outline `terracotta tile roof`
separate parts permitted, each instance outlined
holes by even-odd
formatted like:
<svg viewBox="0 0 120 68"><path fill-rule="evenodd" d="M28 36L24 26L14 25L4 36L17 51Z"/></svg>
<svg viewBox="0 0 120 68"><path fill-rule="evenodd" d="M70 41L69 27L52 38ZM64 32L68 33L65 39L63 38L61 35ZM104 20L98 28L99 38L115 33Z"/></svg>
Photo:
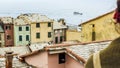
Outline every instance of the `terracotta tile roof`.
<svg viewBox="0 0 120 68"><path fill-rule="evenodd" d="M68 40L70 41L65 41L61 43L63 44L70 44L81 43L80 41L76 40Z"/></svg>
<svg viewBox="0 0 120 68"><path fill-rule="evenodd" d="M112 40L108 40L104 41L96 41L87 43L83 43L71 44L62 44L50 46L46 46L45 49L46 50L55 50L59 49L66 48L70 50L77 55L80 56L86 60L87 60L89 56L93 53L103 49L107 47L111 41Z"/></svg>
<svg viewBox="0 0 120 68"><path fill-rule="evenodd" d="M29 56L36 54L40 52L40 50L35 50L37 51L34 51L30 53L18 56L21 58L23 58Z"/></svg>
<svg viewBox="0 0 120 68"><path fill-rule="evenodd" d="M31 45L30 43L29 49L30 47L31 51L41 50L42 49L46 46L52 46L50 44L46 43L32 43Z"/></svg>
<svg viewBox="0 0 120 68"><path fill-rule="evenodd" d="M70 54L76 58L79 62L86 63L86 60L85 60L81 57L70 50L68 49L64 49L66 50L66 54ZM37 50L27 54L19 56L19 59L23 61L24 61L24 58L29 56L34 55L40 52L45 51L47 50L43 49L41 50ZM57 48L56 50L58 50ZM63 50L62 48L61 50Z"/></svg>
<svg viewBox="0 0 120 68"><path fill-rule="evenodd" d="M30 56L38 53L42 51L53 51L51 52L55 51L56 54L58 50L59 50L58 54L59 53L61 49L62 51L60 52L63 52L63 48L65 51L64 52L69 55L69 54L73 56L72 57L76 59L80 62L85 63L89 56L93 53L103 49L106 48L111 41L112 40L108 40L104 41L96 41L87 43L83 43L71 44L58 44L50 46L46 46L41 49L33 51L33 52L23 55L20 56L23 61L24 57Z"/></svg>
<svg viewBox="0 0 120 68"><path fill-rule="evenodd" d="M78 55L71 51L70 49L66 48L67 54L69 54L69 53L77 59L77 60L83 62L81 63L86 63L86 60Z"/></svg>
<svg viewBox="0 0 120 68"><path fill-rule="evenodd" d="M83 43L78 43L66 44L54 44L50 46L46 46L45 48L47 49L50 48L63 47L73 46L76 45L74 46L79 45L84 45L94 43L92 44L96 43L105 42L113 41L111 40L105 40L101 41L95 41L89 42L85 43L87 42Z"/></svg>
<svg viewBox="0 0 120 68"><path fill-rule="evenodd" d="M75 46L71 46L67 48L77 55L80 56L86 60L88 59L90 55L105 48L108 46L111 41L109 41L105 42L93 43L81 45Z"/></svg>

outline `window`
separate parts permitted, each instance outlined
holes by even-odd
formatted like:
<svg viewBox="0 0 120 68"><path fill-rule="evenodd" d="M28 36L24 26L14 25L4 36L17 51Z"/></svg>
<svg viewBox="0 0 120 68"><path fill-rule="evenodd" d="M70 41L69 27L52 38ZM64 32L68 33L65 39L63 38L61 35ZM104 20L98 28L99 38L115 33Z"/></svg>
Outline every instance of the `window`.
<svg viewBox="0 0 120 68"><path fill-rule="evenodd" d="M96 39L95 27L95 24L92 24L92 41L95 41Z"/></svg>
<svg viewBox="0 0 120 68"><path fill-rule="evenodd" d="M51 23L49 21L48 23L48 27L51 27Z"/></svg>
<svg viewBox="0 0 120 68"><path fill-rule="evenodd" d="M95 41L96 39L96 34L94 30L92 33L92 41Z"/></svg>
<svg viewBox="0 0 120 68"><path fill-rule="evenodd" d="M51 36L51 32L48 32L48 38L52 37Z"/></svg>
<svg viewBox="0 0 120 68"><path fill-rule="evenodd" d="M10 30L11 28L10 24L9 26L8 24L6 27L6 30Z"/></svg>
<svg viewBox="0 0 120 68"><path fill-rule="evenodd" d="M40 27L40 23L36 23L36 28L39 28Z"/></svg>
<svg viewBox="0 0 120 68"><path fill-rule="evenodd" d="M60 53L59 56L59 64L65 63L65 53Z"/></svg>
<svg viewBox="0 0 120 68"><path fill-rule="evenodd" d="M58 43L58 37L55 37L55 43Z"/></svg>
<svg viewBox="0 0 120 68"><path fill-rule="evenodd" d="M2 43L0 43L0 47L2 47Z"/></svg>
<svg viewBox="0 0 120 68"><path fill-rule="evenodd" d="M63 40L63 36L60 36L60 42L64 41Z"/></svg>
<svg viewBox="0 0 120 68"><path fill-rule="evenodd" d="M59 31L62 32L62 30Z"/></svg>
<svg viewBox="0 0 120 68"><path fill-rule="evenodd" d="M36 33L36 38L40 38L40 33Z"/></svg>
<svg viewBox="0 0 120 68"><path fill-rule="evenodd" d="M27 25L26 27L26 31L29 31L29 27Z"/></svg>
<svg viewBox="0 0 120 68"><path fill-rule="evenodd" d="M22 27L19 27L19 31L22 31Z"/></svg>
<svg viewBox="0 0 120 68"><path fill-rule="evenodd" d="M92 27L95 27L94 23L93 25L92 23Z"/></svg>
<svg viewBox="0 0 120 68"><path fill-rule="evenodd" d="M59 31L55 30L55 34L56 33Z"/></svg>
<svg viewBox="0 0 120 68"><path fill-rule="evenodd" d="M95 24L91 24L92 26L92 31L95 31Z"/></svg>
<svg viewBox="0 0 120 68"><path fill-rule="evenodd" d="M22 35L19 36L19 41L22 41Z"/></svg>
<svg viewBox="0 0 120 68"><path fill-rule="evenodd" d="M0 36L0 41L2 38L1 37L1 33Z"/></svg>
<svg viewBox="0 0 120 68"><path fill-rule="evenodd" d="M29 35L26 35L26 41L29 41Z"/></svg>
<svg viewBox="0 0 120 68"><path fill-rule="evenodd" d="M11 36L9 35L7 35L7 40L10 40L11 38Z"/></svg>

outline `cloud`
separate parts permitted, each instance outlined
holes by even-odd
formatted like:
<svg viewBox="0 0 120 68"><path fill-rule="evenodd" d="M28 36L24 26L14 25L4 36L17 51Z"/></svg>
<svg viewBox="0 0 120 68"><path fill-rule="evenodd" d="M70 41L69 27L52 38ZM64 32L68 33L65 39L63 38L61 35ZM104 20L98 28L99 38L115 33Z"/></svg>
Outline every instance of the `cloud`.
<svg viewBox="0 0 120 68"><path fill-rule="evenodd" d="M67 19L68 23L71 22L76 21L74 22L79 23L81 19L82 21L83 19L86 20L86 19L88 20L89 18L93 18L97 16L105 13L106 12L110 11L116 7L116 1L114 0L1 0L0 5L0 14L3 13L24 13L37 12L42 13L49 16L53 18L59 18L63 17ZM75 11L82 12L83 14L82 18L83 17L82 19L80 15L80 17L73 16L73 14L71 14Z"/></svg>

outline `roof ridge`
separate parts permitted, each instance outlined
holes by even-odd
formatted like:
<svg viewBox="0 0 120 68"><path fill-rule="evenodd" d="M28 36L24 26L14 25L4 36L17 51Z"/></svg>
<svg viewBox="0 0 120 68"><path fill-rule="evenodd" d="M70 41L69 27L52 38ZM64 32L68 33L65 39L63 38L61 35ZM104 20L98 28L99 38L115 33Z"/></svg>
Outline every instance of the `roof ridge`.
<svg viewBox="0 0 120 68"><path fill-rule="evenodd" d="M81 61L85 64L86 63L85 59L76 54L70 50L71 49L66 48L67 54L69 53L74 56L74 57L80 61Z"/></svg>
<svg viewBox="0 0 120 68"><path fill-rule="evenodd" d="M95 41L82 43L69 44L57 44L50 46L45 46L46 49L59 47L64 47L77 45L84 45L88 44L97 43L106 42L111 41L113 40L104 40L100 41Z"/></svg>
<svg viewBox="0 0 120 68"><path fill-rule="evenodd" d="M115 11L116 10L112 10L112 11L105 13L101 15L97 16L94 18L88 20L78 25L80 26L81 25L89 22L102 17L111 13Z"/></svg>

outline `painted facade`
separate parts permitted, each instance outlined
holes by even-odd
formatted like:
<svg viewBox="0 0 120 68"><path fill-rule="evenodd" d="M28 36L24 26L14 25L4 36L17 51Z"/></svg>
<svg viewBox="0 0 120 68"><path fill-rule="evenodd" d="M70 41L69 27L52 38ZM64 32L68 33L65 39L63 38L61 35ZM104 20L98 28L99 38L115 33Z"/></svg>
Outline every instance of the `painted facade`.
<svg viewBox="0 0 120 68"><path fill-rule="evenodd" d="M53 35L53 30L52 25L53 27L53 22L51 21L49 22L37 22L31 23L31 43L44 42L48 42L52 41L53 38L52 33ZM52 24L50 25L52 26L48 27L48 23ZM38 27L36 26L39 25ZM50 35L50 36L49 37L49 35Z"/></svg>
<svg viewBox="0 0 120 68"><path fill-rule="evenodd" d="M5 47L15 46L14 45L14 31L13 22L13 18L11 17L3 17L2 16L1 21L3 24L4 32L5 32L4 36L5 42Z"/></svg>
<svg viewBox="0 0 120 68"><path fill-rule="evenodd" d="M30 25L22 19L15 19L14 22L14 42L15 46L20 46L23 45L21 46L26 45L30 44L30 39L31 41L30 34Z"/></svg>
<svg viewBox="0 0 120 68"><path fill-rule="evenodd" d="M28 65L29 64L36 68L84 68L84 65L76 60L74 59L72 59L74 58L70 56L66 54L65 55L65 59L66 57L65 62L61 63L60 64L59 57L59 53L54 54L50 54L47 52L40 52L37 54L31 55L27 57L25 57L25 63L26 61Z"/></svg>
<svg viewBox="0 0 120 68"><path fill-rule="evenodd" d="M51 42L53 39L53 20L48 18L47 16L38 14L37 13L34 13L30 14L23 14L17 17L24 19L25 21L30 23L31 29L31 43L44 42Z"/></svg>
<svg viewBox="0 0 120 68"><path fill-rule="evenodd" d="M90 20L81 24L80 23L80 27L82 27L82 31L81 40L83 42L98 41L105 40L112 40L118 37L119 35L116 31L114 25L114 21L113 17L114 11L112 11L110 12L105 14Z"/></svg>
<svg viewBox="0 0 120 68"><path fill-rule="evenodd" d="M60 43L66 41L66 34L67 26L63 23L64 21L63 22L59 21L60 22L54 21L53 24L53 28L54 32L53 37L53 43L55 44Z"/></svg>
<svg viewBox="0 0 120 68"><path fill-rule="evenodd" d="M61 43L65 41L66 41L66 32L65 34L66 30L67 29L55 29L54 32L54 38L53 42L54 44Z"/></svg>
<svg viewBox="0 0 120 68"><path fill-rule="evenodd" d="M80 41L81 43L81 32L76 30L67 30L66 33L67 34L66 37L66 41Z"/></svg>
<svg viewBox="0 0 120 68"><path fill-rule="evenodd" d="M4 38L4 31L1 23L0 28L0 47L4 47L5 43Z"/></svg>
<svg viewBox="0 0 120 68"><path fill-rule="evenodd" d="M1 19L1 23L3 23L2 25L4 32L4 38L5 42L4 42L5 44L4 45L8 47L8 46L12 46L16 45L14 46L26 45L32 43L48 42L49 42L53 43L52 42L56 44L56 43L60 43L66 41L66 33L67 27L64 21L64 19L60 19L58 22L52 19L51 19L44 15L42 15L35 13L31 13L29 14L22 14L20 15L15 19L11 17L4 17L0 18ZM3 38L3 34L1 34L2 36Z"/></svg>

